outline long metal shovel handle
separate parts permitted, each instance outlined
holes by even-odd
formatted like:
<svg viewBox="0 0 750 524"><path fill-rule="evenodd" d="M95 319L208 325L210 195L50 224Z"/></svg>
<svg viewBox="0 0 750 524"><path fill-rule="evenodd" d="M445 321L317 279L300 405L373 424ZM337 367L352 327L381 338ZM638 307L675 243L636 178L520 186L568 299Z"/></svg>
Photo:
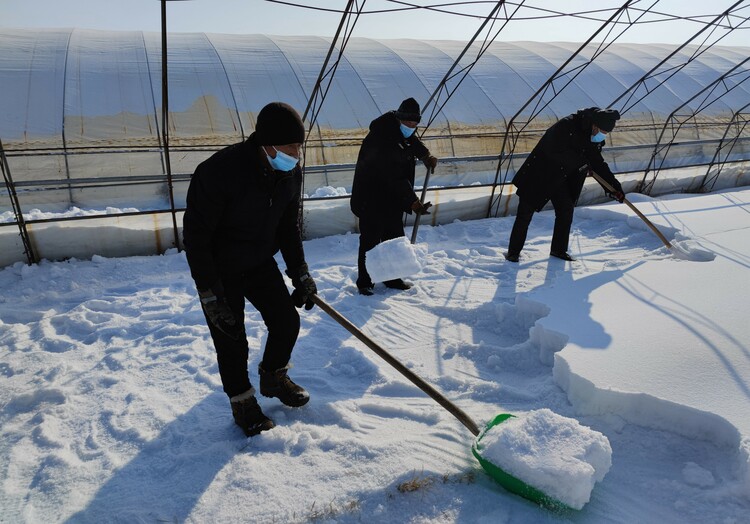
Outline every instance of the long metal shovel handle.
<svg viewBox="0 0 750 524"><path fill-rule="evenodd" d="M420 201L423 205L425 199L429 180L431 172L430 168L428 166L426 173L424 183L422 189L420 199ZM417 233L421 217L421 214L416 214L411 237L411 243L412 245L416 243Z"/></svg>
<svg viewBox="0 0 750 524"><path fill-rule="evenodd" d="M657 229L655 225L642 214L631 202L624 198L623 202L636 213L637 216L643 220L646 224L664 244L667 248L671 250L673 246L671 244L661 232ZM599 175L593 171L590 171L591 175L610 193L615 193L616 191L610 184Z"/></svg>
<svg viewBox="0 0 750 524"><path fill-rule="evenodd" d="M443 395L406 367L379 345L368 337L347 319L317 295L312 295L311 300L343 327L367 346L429 396L454 416L476 437L479 433L479 429L476 423L463 411L447 399Z"/></svg>

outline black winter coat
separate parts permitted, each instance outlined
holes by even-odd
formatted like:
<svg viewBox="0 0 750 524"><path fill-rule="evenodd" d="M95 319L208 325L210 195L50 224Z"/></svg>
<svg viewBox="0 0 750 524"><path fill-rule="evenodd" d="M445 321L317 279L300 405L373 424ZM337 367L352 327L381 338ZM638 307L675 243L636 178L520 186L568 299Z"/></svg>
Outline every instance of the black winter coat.
<svg viewBox="0 0 750 524"><path fill-rule="evenodd" d="M187 195L187 207L183 221L184 245L192 276L199 290L215 289L222 275L248 272L274 256L280 249L288 269L294 270L304 263L304 255L298 219L302 176L299 165L288 173L274 172L262 165L258 145L253 134L246 141L222 149L197 166L191 180Z"/></svg>
<svg viewBox="0 0 750 524"><path fill-rule="evenodd" d="M517 195L534 206L537 210L541 210L549 200L552 194L562 185L566 185L573 201L578 201L587 173L586 165L621 192L621 186L602 157L601 152L605 142L591 143L592 115L596 108L587 108L561 119L548 129L515 175L512 182L517 188Z"/></svg>
<svg viewBox="0 0 750 524"><path fill-rule="evenodd" d="M354 176L350 204L352 212L358 217L378 215L382 213L411 213L411 206L418 198L414 191L415 168L416 160L429 155L429 151L415 134L408 138L404 138L400 130L400 122L393 112L388 112L372 121L359 153Z"/></svg>

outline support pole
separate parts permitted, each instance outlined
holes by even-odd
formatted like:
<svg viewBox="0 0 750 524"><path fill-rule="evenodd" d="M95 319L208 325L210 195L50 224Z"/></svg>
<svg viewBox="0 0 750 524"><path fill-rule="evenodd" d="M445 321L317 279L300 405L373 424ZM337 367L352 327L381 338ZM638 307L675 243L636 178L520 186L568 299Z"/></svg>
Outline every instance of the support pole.
<svg viewBox="0 0 750 524"><path fill-rule="evenodd" d="M174 200L174 193L170 159L169 140L169 124L168 119L169 111L168 88L168 69L167 46L167 25L166 0L161 0L161 31L162 53L162 132L168 190L172 220L174 240L175 247L181 252L179 239L175 205Z"/></svg>
<svg viewBox="0 0 750 524"><path fill-rule="evenodd" d="M337 69L342 60L346 47L365 4L367 0L348 0L347 4L322 66L314 87L308 98L307 104L302 117L303 123L307 118L309 125L303 146L303 152L301 164L303 175L301 190L301 195L305 194L305 169L307 145L313 129L317 124L317 119L332 83ZM300 212L299 217L300 227L303 228L303 216L304 199L300 197ZM330 68L328 64L336 50L336 46L340 42L336 58ZM322 137L318 125L318 134Z"/></svg>
<svg viewBox="0 0 750 524"><path fill-rule="evenodd" d="M12 207L19 229L19 233L21 237L24 250L29 266L39 261L33 250L31 241L22 212L11 174L10 169L1 139L0 139L0 169L2 172L4 181L8 192Z"/></svg>

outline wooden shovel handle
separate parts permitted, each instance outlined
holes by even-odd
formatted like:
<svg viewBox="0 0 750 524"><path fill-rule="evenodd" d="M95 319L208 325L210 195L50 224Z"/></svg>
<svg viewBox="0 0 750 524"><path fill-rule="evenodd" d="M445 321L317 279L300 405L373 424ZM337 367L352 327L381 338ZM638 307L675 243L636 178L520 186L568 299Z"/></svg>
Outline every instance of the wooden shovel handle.
<svg viewBox="0 0 750 524"><path fill-rule="evenodd" d="M429 167L427 167L425 178L421 193L420 200L421 203L424 204L431 171ZM417 236L417 232L419 227L421 216L419 213L416 213L415 219L412 231L411 240L412 245L416 243Z"/></svg>
<svg viewBox="0 0 750 524"><path fill-rule="evenodd" d="M657 229L655 225L642 214L627 198L623 198L623 202L631 209L635 212L637 216L643 220L646 224L664 244L668 249L672 249L672 245L661 232ZM601 184L604 189L613 194L617 192L610 184L599 175L593 171L589 171L592 176Z"/></svg>
<svg viewBox="0 0 750 524"><path fill-rule="evenodd" d="M317 295L312 295L311 300L343 327L362 342L434 400L458 419L476 437L479 433L479 429L475 422L463 411L447 399L439 392L406 367L379 345L368 337L347 319Z"/></svg>

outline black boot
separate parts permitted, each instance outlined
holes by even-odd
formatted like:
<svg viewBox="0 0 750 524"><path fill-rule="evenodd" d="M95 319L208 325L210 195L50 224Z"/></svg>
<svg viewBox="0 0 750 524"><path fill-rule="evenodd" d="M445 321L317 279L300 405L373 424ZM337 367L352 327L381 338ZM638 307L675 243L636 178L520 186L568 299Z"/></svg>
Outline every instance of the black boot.
<svg viewBox="0 0 750 524"><path fill-rule="evenodd" d="M384 282L385 286L392 289L407 290L412 287L401 279L399 278L391 280Z"/></svg>
<svg viewBox="0 0 750 524"><path fill-rule="evenodd" d="M270 430L275 426L274 422L263 413L254 395L256 391L252 388L244 393L231 398L230 402L235 423L243 430L246 436L250 437L256 435L262 431Z"/></svg>
<svg viewBox="0 0 750 524"><path fill-rule="evenodd" d="M298 407L305 405L309 400L309 393L303 388L295 383L288 377L287 373L289 365L274 371L266 371L260 364L258 370L260 377L260 390L261 394L267 397L276 397L287 406Z"/></svg>
<svg viewBox="0 0 750 524"><path fill-rule="evenodd" d="M368 285L370 286L366 286L358 287L358 290L359 294L366 296L372 296L374 293L374 285Z"/></svg>
<svg viewBox="0 0 750 524"><path fill-rule="evenodd" d="M574 258L566 252L551 251L550 256L558 258L567 261L575 261L575 258Z"/></svg>

